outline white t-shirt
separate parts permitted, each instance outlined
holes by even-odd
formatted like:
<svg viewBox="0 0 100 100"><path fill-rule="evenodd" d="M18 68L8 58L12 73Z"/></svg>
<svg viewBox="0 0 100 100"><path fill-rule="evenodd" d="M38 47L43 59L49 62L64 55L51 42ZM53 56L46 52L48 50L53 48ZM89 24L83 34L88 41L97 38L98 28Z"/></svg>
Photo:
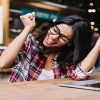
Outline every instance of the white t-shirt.
<svg viewBox="0 0 100 100"><path fill-rule="evenodd" d="M43 69L42 70L42 71L37 80L45 80L54 79L54 75L53 70L48 70L50 71Z"/></svg>

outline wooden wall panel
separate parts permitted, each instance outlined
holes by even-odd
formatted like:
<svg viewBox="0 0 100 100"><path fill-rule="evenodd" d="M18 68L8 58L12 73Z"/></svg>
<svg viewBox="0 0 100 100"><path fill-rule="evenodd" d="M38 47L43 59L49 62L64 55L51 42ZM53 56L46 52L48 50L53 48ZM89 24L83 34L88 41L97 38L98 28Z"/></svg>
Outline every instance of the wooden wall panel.
<svg viewBox="0 0 100 100"><path fill-rule="evenodd" d="M4 40L3 45L8 45L10 40L8 36L9 36L9 16L10 4L10 0L0 0L0 4L3 8L3 30L4 34L3 32Z"/></svg>

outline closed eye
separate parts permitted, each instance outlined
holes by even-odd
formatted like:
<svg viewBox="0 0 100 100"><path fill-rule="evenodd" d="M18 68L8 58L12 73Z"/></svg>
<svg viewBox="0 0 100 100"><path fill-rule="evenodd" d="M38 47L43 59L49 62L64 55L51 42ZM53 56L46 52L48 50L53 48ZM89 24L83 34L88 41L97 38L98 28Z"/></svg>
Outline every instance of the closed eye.
<svg viewBox="0 0 100 100"><path fill-rule="evenodd" d="M65 37L63 36L62 36L62 38L65 42L69 40Z"/></svg>

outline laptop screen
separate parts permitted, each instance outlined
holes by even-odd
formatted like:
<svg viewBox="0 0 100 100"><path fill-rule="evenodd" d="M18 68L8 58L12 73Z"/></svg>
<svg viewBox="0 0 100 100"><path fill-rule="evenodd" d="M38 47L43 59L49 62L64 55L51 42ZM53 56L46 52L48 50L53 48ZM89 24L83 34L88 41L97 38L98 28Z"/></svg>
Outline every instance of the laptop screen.
<svg viewBox="0 0 100 100"><path fill-rule="evenodd" d="M64 87L75 88L85 89L92 90L100 91L100 80L86 80L84 81L76 81L63 83L58 84L58 86Z"/></svg>
<svg viewBox="0 0 100 100"><path fill-rule="evenodd" d="M100 83L95 83L93 84L87 84L82 86L84 86L97 88L100 88Z"/></svg>

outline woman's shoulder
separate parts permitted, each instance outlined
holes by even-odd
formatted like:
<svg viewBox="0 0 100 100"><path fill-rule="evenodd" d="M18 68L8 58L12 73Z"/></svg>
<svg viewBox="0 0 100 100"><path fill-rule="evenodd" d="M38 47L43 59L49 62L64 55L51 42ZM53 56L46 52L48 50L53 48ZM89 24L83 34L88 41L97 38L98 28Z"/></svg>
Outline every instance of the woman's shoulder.
<svg viewBox="0 0 100 100"><path fill-rule="evenodd" d="M30 42L34 44L38 44L40 42L35 38L38 37L34 34L30 33L27 37L26 41L24 42L29 43Z"/></svg>

